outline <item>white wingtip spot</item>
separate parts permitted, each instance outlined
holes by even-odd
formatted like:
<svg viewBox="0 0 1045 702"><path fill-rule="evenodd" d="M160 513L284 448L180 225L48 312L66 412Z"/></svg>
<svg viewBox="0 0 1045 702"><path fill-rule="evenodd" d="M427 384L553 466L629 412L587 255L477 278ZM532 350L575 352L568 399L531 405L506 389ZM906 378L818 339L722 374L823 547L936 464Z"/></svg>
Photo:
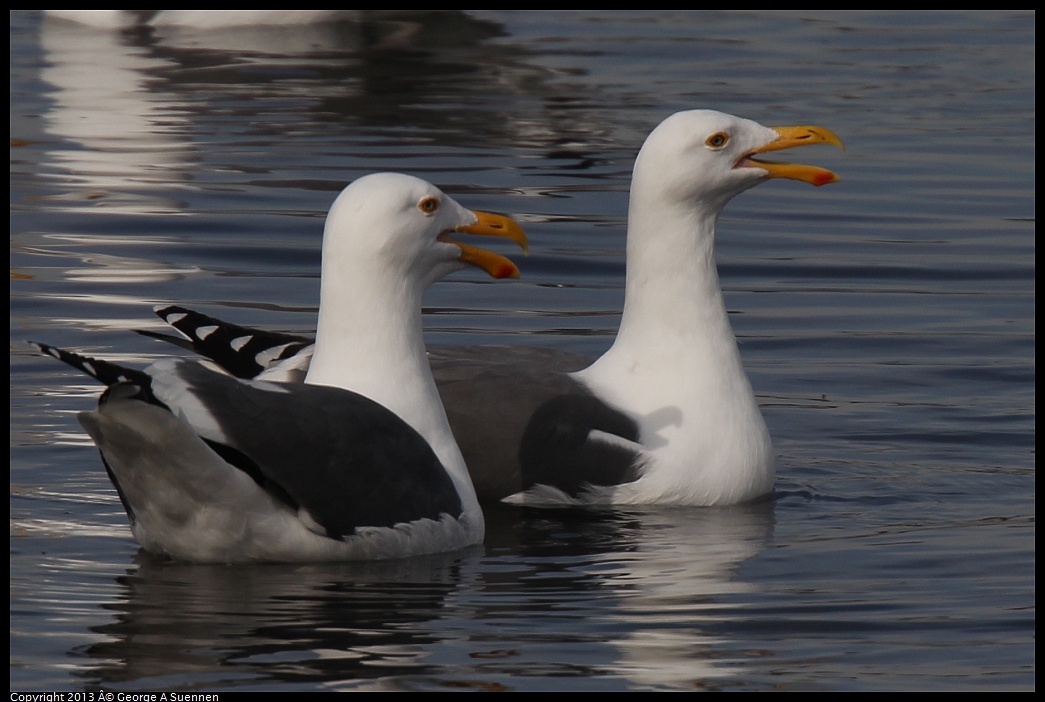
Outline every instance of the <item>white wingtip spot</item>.
<svg viewBox="0 0 1045 702"><path fill-rule="evenodd" d="M274 362L280 359L285 350L292 344L286 343L266 349L255 355L255 362L262 367L267 368Z"/></svg>

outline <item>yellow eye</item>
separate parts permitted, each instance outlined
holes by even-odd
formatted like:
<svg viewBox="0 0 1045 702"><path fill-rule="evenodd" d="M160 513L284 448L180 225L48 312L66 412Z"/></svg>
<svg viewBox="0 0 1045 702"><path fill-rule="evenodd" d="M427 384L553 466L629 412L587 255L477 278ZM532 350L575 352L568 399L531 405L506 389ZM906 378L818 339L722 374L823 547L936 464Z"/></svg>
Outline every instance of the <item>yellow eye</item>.
<svg viewBox="0 0 1045 702"><path fill-rule="evenodd" d="M706 141L706 146L715 149L720 149L726 146L730 139L730 134L723 132L718 132L708 137Z"/></svg>
<svg viewBox="0 0 1045 702"><path fill-rule="evenodd" d="M418 204L418 209L426 214L433 214L439 209L440 205L439 199L433 196L429 196L422 199Z"/></svg>

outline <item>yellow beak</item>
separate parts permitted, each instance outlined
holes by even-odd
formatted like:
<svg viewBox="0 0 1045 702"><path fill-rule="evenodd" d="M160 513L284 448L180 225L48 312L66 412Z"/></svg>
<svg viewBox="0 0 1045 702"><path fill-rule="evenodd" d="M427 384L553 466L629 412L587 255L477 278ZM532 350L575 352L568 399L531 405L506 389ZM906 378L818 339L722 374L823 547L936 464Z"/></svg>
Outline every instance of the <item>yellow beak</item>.
<svg viewBox="0 0 1045 702"><path fill-rule="evenodd" d="M753 158L754 155L800 146L819 144L826 144L836 146L844 150L844 144L835 133L825 128L816 126L773 127L780 136L768 144L753 151L738 162L737 166L756 167L768 172L767 178L784 178L802 181L818 186L839 181L839 177L831 171L810 165L761 161Z"/></svg>
<svg viewBox="0 0 1045 702"><path fill-rule="evenodd" d="M519 224L509 217L478 211L471 211L478 218L476 223L455 228L455 231L471 235L500 237L509 239L519 244L525 253L528 249L528 242L525 233ZM518 278L520 274L516 265L504 256L454 240L450 240L461 249L460 259L485 271L494 278Z"/></svg>

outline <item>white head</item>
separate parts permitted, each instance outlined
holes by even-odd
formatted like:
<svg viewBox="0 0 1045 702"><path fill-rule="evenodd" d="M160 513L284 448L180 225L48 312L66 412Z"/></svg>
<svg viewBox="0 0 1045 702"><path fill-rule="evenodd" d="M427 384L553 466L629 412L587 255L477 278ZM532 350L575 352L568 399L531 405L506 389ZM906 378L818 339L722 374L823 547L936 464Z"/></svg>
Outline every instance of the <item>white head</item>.
<svg viewBox="0 0 1045 702"><path fill-rule="evenodd" d="M326 222L323 247L324 279L342 277L342 271L327 271L328 263L336 267L349 262L357 262L369 271L378 271L397 280L418 283L423 289L450 273L471 264L481 268L495 278L518 277L518 269L505 257L454 241L450 237L451 232L507 237L525 248L526 240L521 228L510 218L467 210L432 184L421 179L397 173L377 173L359 178L343 190L330 209Z"/></svg>
<svg viewBox="0 0 1045 702"><path fill-rule="evenodd" d="M665 203L677 202L700 203L706 211L717 213L732 197L769 178L785 178L804 181L817 186L839 180L835 174L817 167L756 161L754 155L796 146L821 143L842 147L842 142L832 131L819 127L809 126L769 128L750 120L711 110L691 110L677 113L667 118L649 135L636 161L633 188L642 197L657 197Z"/></svg>
<svg viewBox="0 0 1045 702"><path fill-rule="evenodd" d="M376 400L383 388L368 386L379 381L370 370L375 366L424 360L421 321L422 295L432 283L468 265L475 265L495 277L516 277L519 270L508 258L450 239L451 232L506 237L526 246L525 236L518 224L506 217L467 210L433 185L418 178L389 172L361 177L343 190L328 213L324 236L319 321L315 351L306 382L364 391Z"/></svg>

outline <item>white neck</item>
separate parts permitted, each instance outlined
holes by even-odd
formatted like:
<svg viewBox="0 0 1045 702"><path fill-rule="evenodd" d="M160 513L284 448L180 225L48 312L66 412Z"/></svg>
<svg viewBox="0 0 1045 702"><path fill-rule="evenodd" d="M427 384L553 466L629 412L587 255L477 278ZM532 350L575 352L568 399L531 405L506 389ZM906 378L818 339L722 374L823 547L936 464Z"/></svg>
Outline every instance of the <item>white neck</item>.
<svg viewBox="0 0 1045 702"><path fill-rule="evenodd" d="M314 354L305 383L341 387L361 394L388 408L418 431L428 442L456 484L472 523L482 526L482 517L464 461L450 428L431 372L424 345L421 312L424 283L394 275L379 275L372 269L373 261L359 265L355 260L330 256L325 249L319 316Z"/></svg>
<svg viewBox="0 0 1045 702"><path fill-rule="evenodd" d="M668 206L661 202L648 202L639 194L632 197L629 219L625 305L619 331L613 346L605 356L621 355L633 362L648 360L654 373L683 372L686 376L731 373L743 375L742 365L723 299L714 252L714 233L717 215L686 206Z"/></svg>
<svg viewBox="0 0 1045 702"><path fill-rule="evenodd" d="M718 209L698 207L689 202L669 202L655 194L647 195L641 188L633 191L629 212L626 299L619 332L611 348L590 367L577 375L600 397L633 416L639 422L643 444L659 469L649 480L663 482L651 488L684 503L701 504L736 501L739 496L763 494L771 487L773 478L771 440L744 369L723 299L714 253L714 231Z"/></svg>

